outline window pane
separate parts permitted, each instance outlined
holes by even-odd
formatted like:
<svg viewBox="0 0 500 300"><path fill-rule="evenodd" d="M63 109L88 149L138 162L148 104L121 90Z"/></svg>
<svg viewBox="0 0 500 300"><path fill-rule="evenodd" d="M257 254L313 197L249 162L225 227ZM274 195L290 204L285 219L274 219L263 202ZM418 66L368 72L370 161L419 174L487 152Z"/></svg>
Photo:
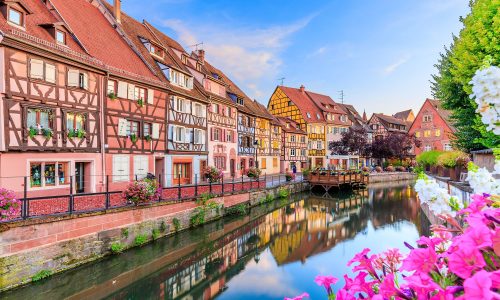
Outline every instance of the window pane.
<svg viewBox="0 0 500 300"><path fill-rule="evenodd" d="M49 123L49 113L46 111L40 111L40 124L42 128L50 128Z"/></svg>
<svg viewBox="0 0 500 300"><path fill-rule="evenodd" d="M76 123L76 128L74 129L84 129L84 116L81 114L77 114L75 118L76 118L75 125Z"/></svg>
<svg viewBox="0 0 500 300"><path fill-rule="evenodd" d="M65 33L61 31L56 31L56 41L61 44L65 44Z"/></svg>
<svg viewBox="0 0 500 300"><path fill-rule="evenodd" d="M22 14L18 11L14 9L10 8L9 10L9 14L8 18L10 22L14 23L14 24L22 26Z"/></svg>
<svg viewBox="0 0 500 300"><path fill-rule="evenodd" d="M39 163L32 163L30 166L30 179L31 187L40 187L41 185L41 164Z"/></svg>
<svg viewBox="0 0 500 300"><path fill-rule="evenodd" d="M55 185L55 164L51 163L52 164L45 164L44 171L45 182L45 186L51 186Z"/></svg>
<svg viewBox="0 0 500 300"><path fill-rule="evenodd" d="M69 184L68 164L67 162L66 162L62 163L58 163L58 180L60 185Z"/></svg>
<svg viewBox="0 0 500 300"><path fill-rule="evenodd" d="M67 129L70 131L74 130L74 123L75 115L72 113L68 113L67 116Z"/></svg>
<svg viewBox="0 0 500 300"><path fill-rule="evenodd" d="M30 128L30 127L37 128L36 111L33 109L28 109L27 112L27 127Z"/></svg>
<svg viewBox="0 0 500 300"><path fill-rule="evenodd" d="M144 132L143 130L144 136L152 135L151 134L151 124L149 123L144 123Z"/></svg>

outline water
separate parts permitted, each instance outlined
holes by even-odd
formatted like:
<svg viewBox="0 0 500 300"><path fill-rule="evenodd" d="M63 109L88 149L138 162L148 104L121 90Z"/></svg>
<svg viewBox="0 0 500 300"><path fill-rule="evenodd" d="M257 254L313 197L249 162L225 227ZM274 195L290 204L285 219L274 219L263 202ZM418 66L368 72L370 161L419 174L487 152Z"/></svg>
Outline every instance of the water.
<svg viewBox="0 0 500 300"><path fill-rule="evenodd" d="M294 296L306 291L311 295L311 299L325 299L325 292L312 281L317 274L332 275L340 278L350 271L346 264L354 254L367 247L378 253L390 247L404 248L403 241L413 242L421 235L428 234L429 223L421 211L411 183L400 183L390 186L371 185L367 190L321 196L306 194L296 195L291 199L257 207L251 210L248 216L222 220L208 224L201 228L184 232L172 237L161 239L149 245L72 270L31 285L0 295L2 299L210 299L281 299L285 296Z"/></svg>

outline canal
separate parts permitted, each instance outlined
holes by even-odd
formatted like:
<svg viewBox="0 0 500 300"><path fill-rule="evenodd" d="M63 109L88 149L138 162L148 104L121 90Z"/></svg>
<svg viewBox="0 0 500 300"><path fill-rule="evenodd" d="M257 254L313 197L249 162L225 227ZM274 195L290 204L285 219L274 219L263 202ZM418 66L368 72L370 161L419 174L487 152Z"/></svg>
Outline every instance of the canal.
<svg viewBox="0 0 500 300"><path fill-rule="evenodd" d="M312 281L317 274L332 275L341 278L343 273L350 273L346 263L356 253L367 247L377 252L396 247L405 250L403 244L406 240L412 244L420 235L428 234L429 224L420 207L411 183L403 182L390 185L370 185L367 189L350 192L338 192L326 195L298 194L286 200L280 200L253 208L248 215L223 219L193 230L182 232L174 236L161 239L143 247L130 250L120 255L110 257L0 295L1 299L222 299L281 299L285 296L294 296L306 291L311 295L311 299L325 299L325 292Z"/></svg>

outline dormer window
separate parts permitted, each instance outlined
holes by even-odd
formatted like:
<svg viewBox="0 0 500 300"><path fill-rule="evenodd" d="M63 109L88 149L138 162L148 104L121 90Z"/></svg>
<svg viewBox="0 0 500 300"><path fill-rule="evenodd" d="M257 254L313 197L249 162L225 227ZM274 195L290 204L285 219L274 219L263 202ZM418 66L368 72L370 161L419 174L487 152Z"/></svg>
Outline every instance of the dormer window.
<svg viewBox="0 0 500 300"><path fill-rule="evenodd" d="M202 66L200 63L197 63L196 66L196 70L200 72L201 72Z"/></svg>
<svg viewBox="0 0 500 300"><path fill-rule="evenodd" d="M308 111L307 113L307 117L310 118L311 118L311 115Z"/></svg>
<svg viewBox="0 0 500 300"><path fill-rule="evenodd" d="M320 114L318 112L317 115L316 115L318 120L321 119Z"/></svg>
<svg viewBox="0 0 500 300"><path fill-rule="evenodd" d="M59 44L66 45L66 33L60 30L56 30L55 33L56 42Z"/></svg>
<svg viewBox="0 0 500 300"><path fill-rule="evenodd" d="M187 64L187 56L183 54L181 56L181 60L183 64Z"/></svg>
<svg viewBox="0 0 500 300"><path fill-rule="evenodd" d="M13 24L15 25L24 27L24 14L20 11L14 8L10 7L8 9L8 21Z"/></svg>
<svg viewBox="0 0 500 300"><path fill-rule="evenodd" d="M238 98L237 100L237 104L244 105L244 99L242 98Z"/></svg>

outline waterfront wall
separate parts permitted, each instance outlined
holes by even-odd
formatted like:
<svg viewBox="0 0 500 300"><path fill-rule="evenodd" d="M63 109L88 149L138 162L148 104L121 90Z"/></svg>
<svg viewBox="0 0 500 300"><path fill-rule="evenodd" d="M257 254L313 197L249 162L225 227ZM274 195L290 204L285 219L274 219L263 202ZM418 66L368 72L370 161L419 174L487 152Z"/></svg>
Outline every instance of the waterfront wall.
<svg viewBox="0 0 500 300"><path fill-rule="evenodd" d="M400 181L404 181L415 180L417 176L417 175L413 173L401 172L386 172L384 173L374 173L370 174L369 179L369 183L391 182Z"/></svg>
<svg viewBox="0 0 500 300"><path fill-rule="evenodd" d="M191 217L198 213L197 204L193 200L174 203L156 203L150 206L140 207L129 207L87 214L20 221L15 223L3 224L0 233L0 290L5 290L30 281L32 277L41 272L47 272L54 273L63 271L97 259L111 253L111 245L118 242L126 248L135 247L139 236L147 241L151 240L155 230L157 237L175 234L174 218L180 221L178 231L191 227ZM277 187L219 197L211 200L221 204L226 208L237 205L253 206L258 205L267 194L277 195L279 188L287 188L291 193L308 190L308 183L298 182ZM206 222L223 217L224 209L207 209L204 219Z"/></svg>

